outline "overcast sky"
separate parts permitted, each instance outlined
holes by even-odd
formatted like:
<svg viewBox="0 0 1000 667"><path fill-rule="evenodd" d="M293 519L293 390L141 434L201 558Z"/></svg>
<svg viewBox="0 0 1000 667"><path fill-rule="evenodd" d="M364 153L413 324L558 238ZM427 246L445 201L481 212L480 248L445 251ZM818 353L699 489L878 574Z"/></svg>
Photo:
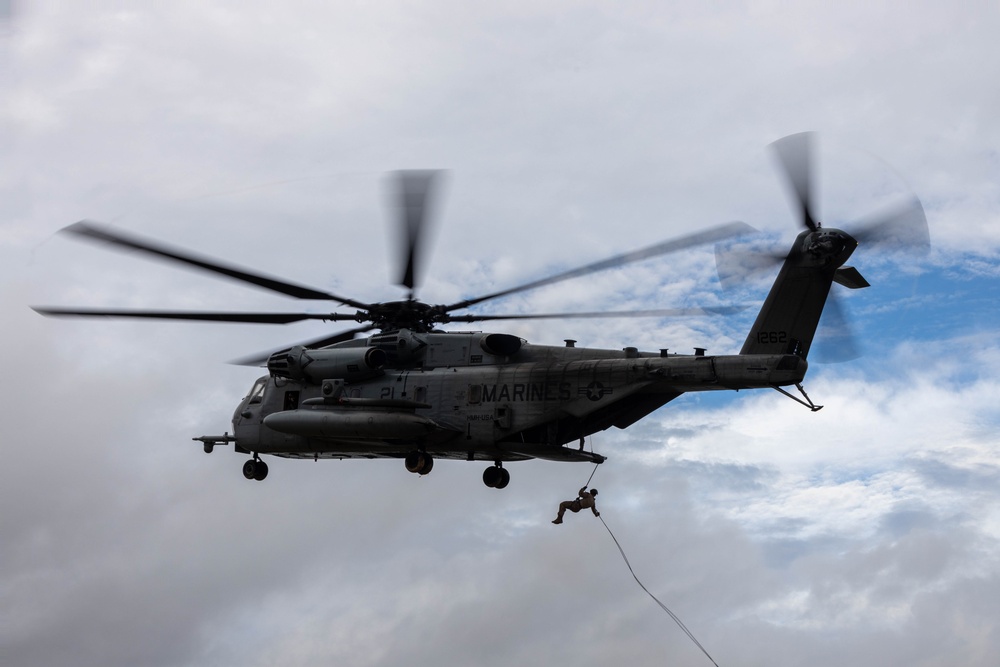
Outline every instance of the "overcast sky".
<svg viewBox="0 0 1000 667"><path fill-rule="evenodd" d="M231 412L261 371L224 362L337 330L319 322L280 327L44 319L30 305L298 311L304 304L54 234L84 217L367 302L402 298L385 173L404 168L447 168L419 297L431 303L451 303L728 221L743 220L785 245L799 230L768 144L795 131L819 131L819 219L845 228L904 196L921 198L934 244L929 258L891 258L859 249L852 261L874 287L841 296L866 354L853 362L811 365L804 387L824 409L816 414L771 391L681 397L628 430L598 433L589 445L610 459L594 474L600 508L643 583L680 617L720 665L995 665L1000 651L1000 341L1000 12L986 3L578 2L230 3L175 2L129 10L114 2L60 3L13 0L0 21L0 292L4 317L0 490L0 663L20 666L355 665L709 665L708 660L637 586L601 521L583 513L551 526L557 502L572 497L594 469L587 464L517 463L503 492L482 485L482 464L440 462L426 478L408 474L399 461L272 461L266 482L247 482L230 447L206 456L191 437L229 431ZM748 302L755 308L737 317L662 321L505 323L490 327L548 345L573 337L581 346L737 353L771 276L726 293L716 277L711 247L483 305L500 311L627 309Z"/></svg>

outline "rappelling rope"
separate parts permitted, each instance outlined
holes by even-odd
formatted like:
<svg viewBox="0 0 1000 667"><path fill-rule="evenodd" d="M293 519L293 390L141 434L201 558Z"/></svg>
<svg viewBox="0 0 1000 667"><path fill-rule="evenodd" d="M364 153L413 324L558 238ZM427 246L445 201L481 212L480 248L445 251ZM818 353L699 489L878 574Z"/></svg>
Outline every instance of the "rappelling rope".
<svg viewBox="0 0 1000 667"><path fill-rule="evenodd" d="M602 517L598 517L600 519L615 543L630 572L637 583L674 621L678 626L705 655L712 662L715 667L719 667L718 664L684 624L676 614L675 614L649 591L636 575L625 553L617 539Z"/></svg>
<svg viewBox="0 0 1000 667"><path fill-rule="evenodd" d="M644 586L635 573L621 545L605 521L603 517L599 515L599 518L614 542L634 579L644 592L652 598L671 618L696 646L702 651L715 667L719 667L718 664L684 624L676 614L675 614ZM592 480L599 464L596 464L584 488L587 488Z"/></svg>

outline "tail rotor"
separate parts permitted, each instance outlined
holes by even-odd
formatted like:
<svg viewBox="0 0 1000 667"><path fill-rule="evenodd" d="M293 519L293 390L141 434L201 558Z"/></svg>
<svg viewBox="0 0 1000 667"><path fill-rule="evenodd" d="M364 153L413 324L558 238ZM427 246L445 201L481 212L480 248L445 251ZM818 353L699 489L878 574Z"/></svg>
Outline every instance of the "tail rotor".
<svg viewBox="0 0 1000 667"><path fill-rule="evenodd" d="M814 189L816 132L803 132L782 138L770 145L789 189L793 207L802 230L789 252L780 252L773 249L748 246L716 246L716 259L720 282L729 288L781 265L781 271L749 338L744 346L744 353L763 352L784 353L794 348L781 349L774 345L763 346L750 340L763 332L768 340L784 337L796 343L795 351L803 356L808 352L815 329L822 314L823 361L833 362L850 360L860 356L860 349L836 290L829 290L833 282L851 289L867 288L870 284L855 267L844 265L856 248L869 257L882 258L895 257L901 254L926 255L930 247L929 228L920 200L912 196L892 207L851 224L849 231L824 227L818 216Z"/></svg>

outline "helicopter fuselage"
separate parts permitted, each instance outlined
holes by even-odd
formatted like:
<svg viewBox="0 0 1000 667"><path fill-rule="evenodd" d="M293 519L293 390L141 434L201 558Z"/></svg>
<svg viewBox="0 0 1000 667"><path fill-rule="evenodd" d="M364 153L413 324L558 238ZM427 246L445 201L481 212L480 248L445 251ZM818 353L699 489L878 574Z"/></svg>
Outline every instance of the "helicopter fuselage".
<svg viewBox="0 0 1000 667"><path fill-rule="evenodd" d="M775 387L800 383L807 369L807 360L792 354L777 354L709 356L699 349L693 356L631 349L611 350L533 345L508 334L431 332L425 335L405 330L339 344L323 350L288 350L271 356L270 375L260 378L234 413L234 445L241 452L295 458L403 458L414 452L435 458L501 462L535 458L602 462L604 457L568 444L612 426L624 428L685 392ZM373 359L387 362L383 368L365 367Z"/></svg>

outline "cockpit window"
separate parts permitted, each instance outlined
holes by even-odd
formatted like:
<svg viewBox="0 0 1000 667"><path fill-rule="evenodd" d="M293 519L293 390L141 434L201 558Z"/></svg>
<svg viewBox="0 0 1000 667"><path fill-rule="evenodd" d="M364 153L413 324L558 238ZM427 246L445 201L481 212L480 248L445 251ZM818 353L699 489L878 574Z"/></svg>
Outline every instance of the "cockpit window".
<svg viewBox="0 0 1000 667"><path fill-rule="evenodd" d="M267 377L262 377L255 382L248 396L248 404L257 404L261 403L263 395L267 382Z"/></svg>

